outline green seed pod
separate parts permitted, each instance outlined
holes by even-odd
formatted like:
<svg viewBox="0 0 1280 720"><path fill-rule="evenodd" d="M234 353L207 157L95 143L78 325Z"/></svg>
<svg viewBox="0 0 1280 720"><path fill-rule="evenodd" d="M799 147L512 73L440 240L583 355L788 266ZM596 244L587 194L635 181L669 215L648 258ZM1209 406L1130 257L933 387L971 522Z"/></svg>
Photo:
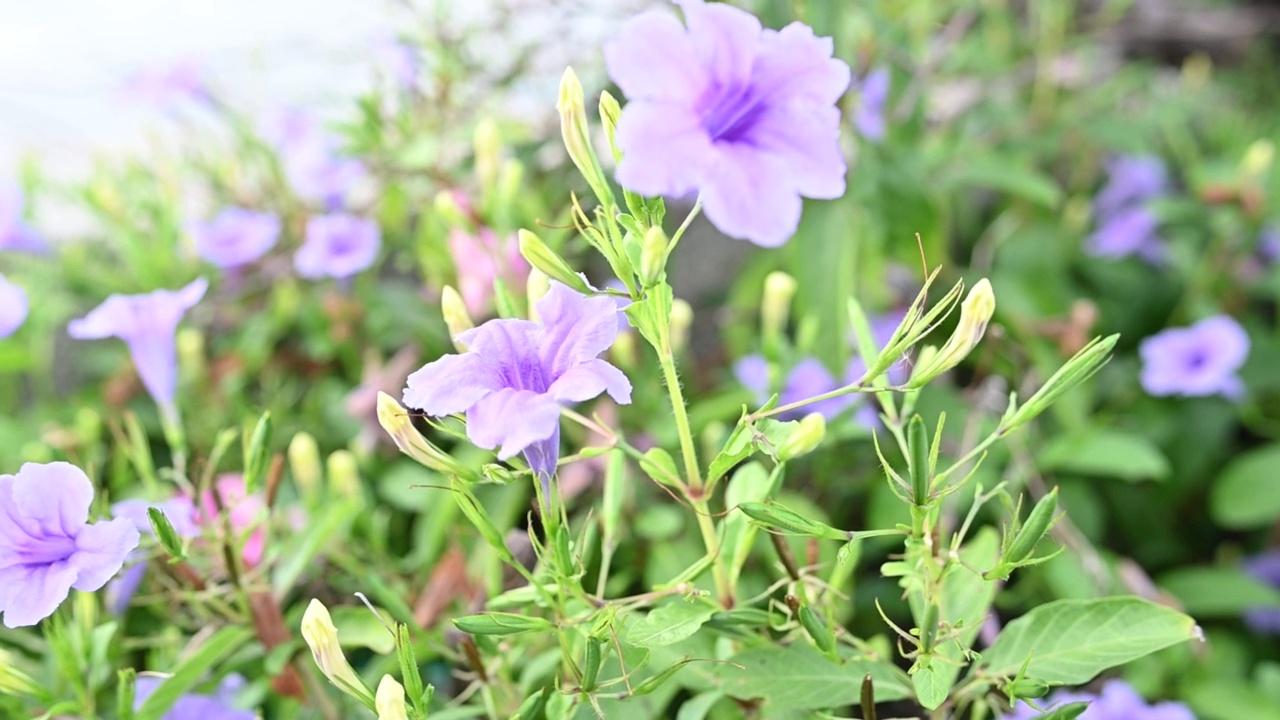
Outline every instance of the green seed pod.
<svg viewBox="0 0 1280 720"><path fill-rule="evenodd" d="M544 688L537 693L528 697L520 706L512 720L539 720L544 717L544 712L547 704L548 688Z"/></svg>
<svg viewBox="0 0 1280 720"><path fill-rule="evenodd" d="M1043 498L1035 506L1025 522L1016 534L1003 559L1003 564L1014 565L1029 557L1039 542L1047 533L1054 523L1057 510L1057 487Z"/></svg>
<svg viewBox="0 0 1280 720"><path fill-rule="evenodd" d="M1017 678L1004 685L1003 690L1011 702L1024 698L1039 698L1044 696L1048 693L1050 688L1047 682L1034 678Z"/></svg>
<svg viewBox="0 0 1280 720"><path fill-rule="evenodd" d="M812 639L816 647L825 653L832 653L835 648L835 638L823 617L808 605L800 607L798 614L798 618L802 626Z"/></svg>
<svg viewBox="0 0 1280 720"><path fill-rule="evenodd" d="M804 535L824 539L845 541L849 539L848 533L819 522L808 519L781 505L774 503L749 502L738 504L738 509L749 517L772 531L776 531L788 534Z"/></svg>
<svg viewBox="0 0 1280 720"><path fill-rule="evenodd" d="M182 559L185 555L182 541L170 521L160 509L152 506L146 510L155 537L170 556L175 559Z"/></svg>
<svg viewBox="0 0 1280 720"><path fill-rule="evenodd" d="M554 626L545 619L509 613L490 612L452 619L458 629L473 635L504 636L525 633L551 630Z"/></svg>
<svg viewBox="0 0 1280 720"><path fill-rule="evenodd" d="M928 654L934 649L937 635L939 610L937 604L929 603L925 606L919 629L921 641L920 647L922 654Z"/></svg>
<svg viewBox="0 0 1280 720"><path fill-rule="evenodd" d="M930 475L930 465L929 461L930 447L928 432L921 416L917 414L911 420L908 427L909 467L912 484L913 502L918 508L927 505L929 497Z"/></svg>
<svg viewBox="0 0 1280 720"><path fill-rule="evenodd" d="M245 493L253 493L263 486L268 467L269 447L273 430L273 425L270 411L263 413L256 425L250 440L245 444L245 471L243 477Z"/></svg>
<svg viewBox="0 0 1280 720"><path fill-rule="evenodd" d="M581 667L582 676L581 681L581 687L584 692L591 692L596 689L598 676L603 660L601 642L593 638L588 637L582 658Z"/></svg>

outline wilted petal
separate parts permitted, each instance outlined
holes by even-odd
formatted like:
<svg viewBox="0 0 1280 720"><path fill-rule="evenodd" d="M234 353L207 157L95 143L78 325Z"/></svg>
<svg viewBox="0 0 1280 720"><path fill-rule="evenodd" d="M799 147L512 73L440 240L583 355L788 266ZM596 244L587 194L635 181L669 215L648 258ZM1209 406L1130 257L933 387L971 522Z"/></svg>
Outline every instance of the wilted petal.
<svg viewBox="0 0 1280 720"><path fill-rule="evenodd" d="M469 439L478 446L489 449L498 448L498 459L508 459L520 452L535 441L547 439L557 431L561 407L549 396L529 391L506 388L490 394L471 407L467 413L467 431Z"/></svg>
<svg viewBox="0 0 1280 720"><path fill-rule="evenodd" d="M405 405L435 416L449 415L465 411L486 395L503 387L502 377L497 367L477 353L466 353L459 355L445 355L409 375L403 395Z"/></svg>
<svg viewBox="0 0 1280 720"><path fill-rule="evenodd" d="M731 236L749 240L764 247L776 247L786 242L798 227L802 206L799 196L789 183L790 177L787 165L778 157L745 144L737 144L719 149L716 170L703 188L702 196L707 217L721 231Z"/></svg>
<svg viewBox="0 0 1280 720"><path fill-rule="evenodd" d="M548 392L555 400L563 402L576 402L588 400L606 391L617 403L626 404L631 400L632 386L627 377L619 369L602 359L595 359L571 368L557 379L550 387Z"/></svg>
<svg viewBox="0 0 1280 720"><path fill-rule="evenodd" d="M674 16L664 11L650 10L627 21L616 38L605 45L604 54L609 74L625 94L634 101L641 98L670 98L693 102L700 96L707 84L707 77L686 30Z"/></svg>

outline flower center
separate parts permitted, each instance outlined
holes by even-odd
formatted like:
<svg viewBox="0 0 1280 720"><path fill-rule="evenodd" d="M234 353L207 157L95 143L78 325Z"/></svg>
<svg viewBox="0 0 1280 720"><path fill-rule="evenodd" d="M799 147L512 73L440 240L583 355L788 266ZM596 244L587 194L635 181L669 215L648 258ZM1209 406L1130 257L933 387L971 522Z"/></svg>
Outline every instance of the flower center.
<svg viewBox="0 0 1280 720"><path fill-rule="evenodd" d="M717 83L709 88L701 103L708 108L704 113L702 124L714 141L740 142L744 140L765 108L765 104L761 100L750 83L739 86L724 87Z"/></svg>
<svg viewBox="0 0 1280 720"><path fill-rule="evenodd" d="M32 538L29 543L21 543L16 547L18 563L24 565L47 565L66 560L75 552L75 539L63 536L55 536L36 539Z"/></svg>

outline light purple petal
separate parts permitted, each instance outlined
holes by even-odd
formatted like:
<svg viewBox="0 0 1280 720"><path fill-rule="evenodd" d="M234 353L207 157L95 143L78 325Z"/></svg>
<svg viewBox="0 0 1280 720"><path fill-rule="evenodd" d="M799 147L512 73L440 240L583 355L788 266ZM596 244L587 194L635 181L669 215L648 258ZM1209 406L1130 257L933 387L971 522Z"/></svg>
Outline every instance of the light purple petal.
<svg viewBox="0 0 1280 720"><path fill-rule="evenodd" d="M544 494L549 495L550 491L550 478L555 475L559 457L560 439L560 433L558 423L551 437L528 444L524 451L524 456L534 474L542 484Z"/></svg>
<svg viewBox="0 0 1280 720"><path fill-rule="evenodd" d="M675 0L684 13L692 44L712 83L718 83L725 87L738 87L747 83L760 48L763 28L756 17L740 9L720 3L707 3L702 0Z"/></svg>
<svg viewBox="0 0 1280 720"><path fill-rule="evenodd" d="M1105 220L1125 210L1164 194L1168 190L1169 180L1167 170L1161 158L1145 155L1130 155L1113 158L1107 162L1108 181L1095 198L1094 203L1096 215Z"/></svg>
<svg viewBox="0 0 1280 720"><path fill-rule="evenodd" d="M145 578L148 567L146 559L141 559L128 567L117 577L108 582L104 591L104 603L111 614L118 617L124 615Z"/></svg>
<svg viewBox="0 0 1280 720"><path fill-rule="evenodd" d="M558 428L560 412L560 407L550 396L529 391L506 388L486 396L471 407L467 413L467 431L469 439L478 446L487 449L498 448L498 458L505 460L517 454L536 441L548 439Z"/></svg>
<svg viewBox="0 0 1280 720"><path fill-rule="evenodd" d="M334 277L340 279L350 277L372 266L376 260L381 246L380 229L376 223L367 219L345 214L331 214L311 217L307 222L304 245L295 254L295 268L301 276L308 278Z"/></svg>
<svg viewBox="0 0 1280 720"><path fill-rule="evenodd" d="M27 295L23 289L9 282L4 276L0 274L0 339L10 336L24 323L29 309Z"/></svg>
<svg viewBox="0 0 1280 720"><path fill-rule="evenodd" d="M76 537L76 551L68 560L69 564L78 571L78 576L73 586L78 590L92 592L102 588L110 578L120 571L127 555L138 546L140 537L132 522L122 517L85 526Z"/></svg>
<svg viewBox="0 0 1280 720"><path fill-rule="evenodd" d="M1159 225L1158 220L1150 211L1142 207L1125 210L1103 220L1101 224L1088 240L1087 251L1095 256L1118 258L1136 254L1151 243L1156 234Z"/></svg>
<svg viewBox="0 0 1280 720"><path fill-rule="evenodd" d="M9 628L32 626L51 615L67 597L78 574L77 570L64 561L48 565L23 565L0 569L0 609L4 615L4 625Z"/></svg>
<svg viewBox="0 0 1280 720"><path fill-rule="evenodd" d="M834 107L804 108L789 106L777 106L764 111L756 121L752 135L754 147L784 158L792 188L800 194L811 198L832 199L844 196L846 167L839 143L839 112Z"/></svg>
<svg viewBox="0 0 1280 720"><path fill-rule="evenodd" d="M789 183L790 175L786 163L773 154L763 152L746 144L718 147L717 166L702 191L705 212L709 220L721 231L733 237L749 240L764 247L776 247L785 243L794 233L798 226L802 208L800 197Z"/></svg>
<svg viewBox="0 0 1280 720"><path fill-rule="evenodd" d="M537 311L544 329L539 351L543 369L553 381L576 365L589 362L611 347L618 333L617 306L611 298L602 296L587 297L557 282L553 282L549 291L537 302Z"/></svg>
<svg viewBox="0 0 1280 720"><path fill-rule="evenodd" d="M752 71L752 81L760 93L772 103L789 102L795 104L815 106L830 106L837 102L848 89L851 81L851 70L846 63L833 57L834 44L831 38L817 37L811 28L797 21L777 32L765 31L760 52Z"/></svg>
<svg viewBox="0 0 1280 720"><path fill-rule="evenodd" d="M442 416L463 412L489 393L504 387L501 374L497 366L477 353L470 352L460 355L445 355L420 369L409 376L403 395L405 406L421 410L433 416Z"/></svg>
<svg viewBox="0 0 1280 720"><path fill-rule="evenodd" d="M639 100L628 103L617 128L617 140L624 156L617 170L617 180L625 188L645 195L681 197L699 188L715 161L711 138L702 123L702 119L683 106L658 102Z"/></svg>
<svg viewBox="0 0 1280 720"><path fill-rule="evenodd" d="M72 538L85 526L94 494L93 485L81 469L66 462L54 462L49 464L26 463L20 469L12 485L11 494L15 509L22 515L24 525L34 534Z"/></svg>
<svg viewBox="0 0 1280 720"><path fill-rule="evenodd" d="M738 382L757 396L757 402L763 403L767 400L770 394L769 366L767 361L762 355L754 354L741 358L734 366L734 374Z"/></svg>
<svg viewBox="0 0 1280 720"><path fill-rule="evenodd" d="M692 102L700 97L707 85L708 78L686 30L672 14L658 10L652 10L636 16L625 23L617 37L605 45L604 54L610 76L632 102L640 99L671 99Z"/></svg>
<svg viewBox="0 0 1280 720"><path fill-rule="evenodd" d="M281 221L277 215L238 208L229 208L222 211L212 221L190 223L186 229L193 239L198 256L222 268L240 267L260 259L276 244L281 230Z"/></svg>
<svg viewBox="0 0 1280 720"><path fill-rule="evenodd" d="M627 405L631 400L632 385L626 376L619 369L602 359L594 359L571 368L559 377L548 389L549 394L558 402L579 402L593 398L604 392L608 392L615 402Z"/></svg>

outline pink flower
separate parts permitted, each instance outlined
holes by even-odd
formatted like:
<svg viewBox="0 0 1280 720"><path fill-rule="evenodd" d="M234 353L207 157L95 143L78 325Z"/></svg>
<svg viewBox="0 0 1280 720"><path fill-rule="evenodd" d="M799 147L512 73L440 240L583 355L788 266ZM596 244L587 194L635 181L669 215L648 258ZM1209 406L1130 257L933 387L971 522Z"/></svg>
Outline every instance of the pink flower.
<svg viewBox="0 0 1280 720"><path fill-rule="evenodd" d="M214 483L223 508L227 513L234 541L240 541L246 532L252 530L242 548L242 557L247 566L253 567L261 562L265 547L265 530L261 525L265 518L267 508L261 494L246 494L243 477L237 474L227 474L219 477ZM211 491L207 491L201 496L199 523L206 525L212 524L219 517L218 506Z"/></svg>
<svg viewBox="0 0 1280 720"><path fill-rule="evenodd" d="M481 228L477 234L470 234L459 228L453 228L449 236L449 245L457 270L458 289L470 314L474 316L484 315L491 309L494 279L501 279L512 290L519 291L526 281L530 268L522 256L513 237L500 238L489 228Z"/></svg>

